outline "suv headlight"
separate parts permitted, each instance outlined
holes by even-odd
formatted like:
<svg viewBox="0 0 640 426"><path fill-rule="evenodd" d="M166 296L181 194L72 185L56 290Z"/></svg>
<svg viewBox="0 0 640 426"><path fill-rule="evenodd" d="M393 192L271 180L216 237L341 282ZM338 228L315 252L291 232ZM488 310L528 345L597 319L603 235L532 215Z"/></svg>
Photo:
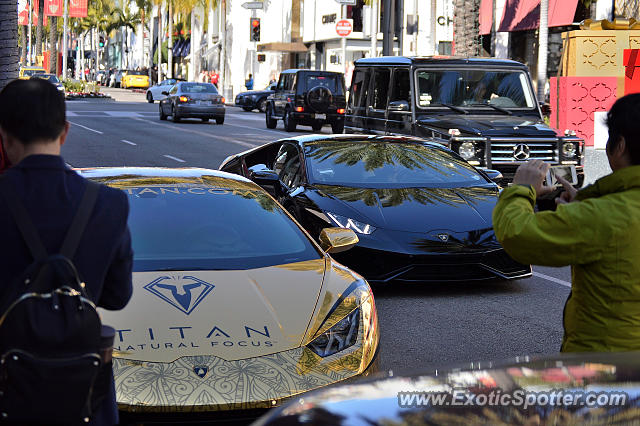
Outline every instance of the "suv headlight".
<svg viewBox="0 0 640 426"><path fill-rule="evenodd" d="M475 157L476 151L475 145L471 142L463 142L458 149L458 152L463 159L467 160L471 159Z"/></svg>
<svg viewBox="0 0 640 426"><path fill-rule="evenodd" d="M368 224L346 217L333 213L329 212L325 212L328 217L337 225L340 227L350 229L357 233L367 235L371 234L376 228Z"/></svg>
<svg viewBox="0 0 640 426"><path fill-rule="evenodd" d="M576 156L577 152L577 144L573 142L564 142L562 145L562 156L565 158L572 158Z"/></svg>

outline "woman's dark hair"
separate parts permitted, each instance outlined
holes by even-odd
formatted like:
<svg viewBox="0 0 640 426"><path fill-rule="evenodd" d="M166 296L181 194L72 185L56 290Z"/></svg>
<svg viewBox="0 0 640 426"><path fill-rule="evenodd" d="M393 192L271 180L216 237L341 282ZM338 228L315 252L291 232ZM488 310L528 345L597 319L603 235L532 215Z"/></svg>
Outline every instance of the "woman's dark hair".
<svg viewBox="0 0 640 426"><path fill-rule="evenodd" d="M53 84L43 79L38 78L26 80L15 80L9 83L0 93L0 127L9 135L26 145L43 140L50 140L58 138L64 129L66 121L66 110L64 96Z"/></svg>
<svg viewBox="0 0 640 426"><path fill-rule="evenodd" d="M607 114L606 123L608 127L609 139L607 145L609 152L615 148L619 142L621 137L625 138L626 150L629 154L632 164L636 165L640 165L640 93L627 95L617 100Z"/></svg>

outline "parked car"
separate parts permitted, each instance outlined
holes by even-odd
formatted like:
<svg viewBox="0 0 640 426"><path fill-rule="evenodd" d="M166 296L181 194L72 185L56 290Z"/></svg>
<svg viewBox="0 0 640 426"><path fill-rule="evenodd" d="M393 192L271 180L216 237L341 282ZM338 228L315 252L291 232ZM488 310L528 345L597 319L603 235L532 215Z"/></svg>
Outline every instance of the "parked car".
<svg viewBox="0 0 640 426"><path fill-rule="evenodd" d="M235 99L235 105L241 107L248 112L257 109L261 112L266 112L267 98L275 92L277 85L276 83L272 83L263 90L256 90L239 93Z"/></svg>
<svg viewBox="0 0 640 426"><path fill-rule="evenodd" d="M274 129L277 125L277 120L282 119L287 132L295 131L297 125L304 125L311 126L314 131L318 131L326 124L331 124L333 133L342 133L344 128L345 98L345 91L344 74L335 72L292 69L281 72L276 89L267 100L267 108L265 116L267 128Z"/></svg>
<svg viewBox="0 0 640 426"><path fill-rule="evenodd" d="M210 83L178 82L168 91L161 92L167 97L159 102L159 116L160 120L166 120L169 115L175 123L184 118L200 118L204 123L211 119L215 118L217 124L223 124L225 117L225 100L223 96L219 94L216 87Z"/></svg>
<svg viewBox="0 0 640 426"><path fill-rule="evenodd" d="M640 423L640 353L636 352L605 353L569 353L547 356L523 356L505 361L477 361L460 365L437 365L425 371L411 374L387 374L383 377L331 387L299 396L262 417L252 426L271 426L402 425L613 425L636 425Z"/></svg>
<svg viewBox="0 0 640 426"><path fill-rule="evenodd" d="M48 81L55 85L58 90L64 93L65 89L63 84L55 74L43 73L36 73L30 78L40 78Z"/></svg>
<svg viewBox="0 0 640 426"><path fill-rule="evenodd" d="M21 79L28 79L32 76L36 74L43 74L47 72L44 68L35 66L22 66L24 67L20 67L18 78Z"/></svg>
<svg viewBox="0 0 640 426"><path fill-rule="evenodd" d="M161 93L164 92L168 92L171 88L171 87L177 83L177 79L166 79L148 88L146 94L146 98L149 103L152 103L157 100L159 101L167 97Z"/></svg>
<svg viewBox="0 0 640 426"><path fill-rule="evenodd" d="M116 70L111 78L109 83L110 87L117 87L115 88L121 87L121 84L122 78L126 71L122 70Z"/></svg>
<svg viewBox="0 0 640 426"><path fill-rule="evenodd" d="M473 165L500 170L506 182L510 182L518 166L531 159L538 159L553 164L576 165L579 187L584 181L584 140L578 138L568 129L562 137L544 123L527 67L515 61L486 58L461 58L439 57L414 58L400 57L381 57L356 60L347 107L345 133L395 134L434 138L458 153Z"/></svg>
<svg viewBox="0 0 640 426"><path fill-rule="evenodd" d="M371 289L362 277L332 260L327 253L349 249L358 240L353 231L333 228L325 230L322 246L316 244L279 204L257 185L239 176L205 169L119 168L79 169L82 176L123 190L129 196L130 210L128 221L134 253L133 270L133 295L126 308L118 312L101 310L102 322L116 328L113 364L116 393L122 424L157 423L187 424L194 420L213 420L234 415L255 416L297 394L371 372L379 338L376 309Z"/></svg>
<svg viewBox="0 0 640 426"><path fill-rule="evenodd" d="M360 237L357 246L348 252L335 254L334 258L358 272L372 283L444 281L469 281L493 279L517 279L531 276L531 267L517 262L507 254L496 239L492 226L492 211L498 199L499 189L486 172L477 170L457 154L437 143L406 137L355 135L315 135L294 137L273 142L227 158L220 166L220 170L243 175L270 190L284 207L317 239L325 226L337 226L353 230ZM501 177L497 171L488 171L495 178Z"/></svg>
<svg viewBox="0 0 640 426"><path fill-rule="evenodd" d="M129 70L122 76L121 83L121 88L145 88L145 89L149 87L149 79L148 72L144 71L133 70Z"/></svg>

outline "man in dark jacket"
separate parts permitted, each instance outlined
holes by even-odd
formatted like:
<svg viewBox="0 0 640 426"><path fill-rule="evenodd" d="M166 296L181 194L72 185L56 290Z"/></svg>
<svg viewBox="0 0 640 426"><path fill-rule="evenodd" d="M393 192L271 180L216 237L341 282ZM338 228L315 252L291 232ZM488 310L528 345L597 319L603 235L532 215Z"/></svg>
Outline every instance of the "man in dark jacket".
<svg viewBox="0 0 640 426"><path fill-rule="evenodd" d="M87 184L86 180L68 168L59 153L69 130L69 124L66 120L64 98L53 84L41 79L12 81L0 93L0 135L12 167L6 170L0 178L8 181L20 197L48 253L57 254L77 209ZM132 250L127 221L129 205L125 192L102 186L73 261L90 297L98 306L111 310L123 309L132 295ZM0 197L0 233L2 240L0 247L0 265L3 286L0 286L0 306L6 306L11 293L6 287L15 285L18 278L33 261L32 257L3 197ZM109 396L97 409L90 424L99 425L112 425L118 422L113 376L111 376Z"/></svg>

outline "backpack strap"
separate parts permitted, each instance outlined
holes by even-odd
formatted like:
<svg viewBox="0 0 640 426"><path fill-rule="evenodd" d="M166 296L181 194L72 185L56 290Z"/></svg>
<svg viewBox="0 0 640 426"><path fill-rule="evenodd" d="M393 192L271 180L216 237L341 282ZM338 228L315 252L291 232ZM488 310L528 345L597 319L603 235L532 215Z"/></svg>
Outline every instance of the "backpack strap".
<svg viewBox="0 0 640 426"><path fill-rule="evenodd" d="M100 184L87 179L85 191L75 216L67 233L61 247L59 253L70 260L72 260L76 251L92 212L100 189Z"/></svg>
<svg viewBox="0 0 640 426"><path fill-rule="evenodd" d="M16 192L5 177L0 178L0 194L4 195L5 199L17 225L35 261L43 261L49 256L41 240L35 227L30 219L27 211Z"/></svg>

